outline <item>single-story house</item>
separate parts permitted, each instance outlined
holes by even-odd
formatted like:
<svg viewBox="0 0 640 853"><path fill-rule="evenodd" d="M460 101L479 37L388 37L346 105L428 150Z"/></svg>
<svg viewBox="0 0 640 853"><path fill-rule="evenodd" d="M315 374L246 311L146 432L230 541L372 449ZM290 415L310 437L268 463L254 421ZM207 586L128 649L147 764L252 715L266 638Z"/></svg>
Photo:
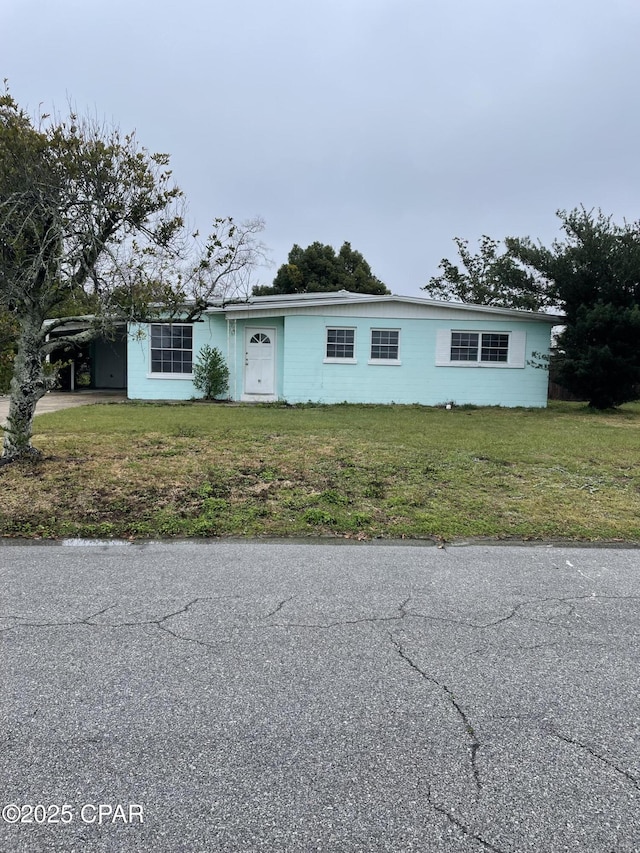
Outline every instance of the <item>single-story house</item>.
<svg viewBox="0 0 640 853"><path fill-rule="evenodd" d="M127 338L127 392L130 399L186 400L200 396L192 381L193 366L205 344L221 350L230 371L228 398L235 401L286 401L290 403L391 403L437 405L449 402L460 404L543 407L547 400L548 375L540 356L549 353L551 329L562 320L555 315L391 295L379 296L339 292L255 297L212 305L197 322L131 324Z"/></svg>

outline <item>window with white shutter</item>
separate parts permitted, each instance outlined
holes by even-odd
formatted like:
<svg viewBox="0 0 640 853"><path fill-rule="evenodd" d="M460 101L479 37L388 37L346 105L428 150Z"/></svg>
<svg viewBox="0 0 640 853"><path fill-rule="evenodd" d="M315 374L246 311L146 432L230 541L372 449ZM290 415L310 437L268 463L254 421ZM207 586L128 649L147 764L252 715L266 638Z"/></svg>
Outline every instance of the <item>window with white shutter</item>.
<svg viewBox="0 0 640 853"><path fill-rule="evenodd" d="M485 330L459 330L439 329L436 334L436 366L521 368L525 366L526 333L520 330L506 332Z"/></svg>

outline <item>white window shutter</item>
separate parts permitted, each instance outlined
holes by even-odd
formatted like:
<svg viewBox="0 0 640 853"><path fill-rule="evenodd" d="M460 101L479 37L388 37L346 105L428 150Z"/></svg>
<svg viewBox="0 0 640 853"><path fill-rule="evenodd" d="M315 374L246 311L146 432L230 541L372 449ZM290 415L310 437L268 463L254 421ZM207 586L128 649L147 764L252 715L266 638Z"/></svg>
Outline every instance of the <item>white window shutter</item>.
<svg viewBox="0 0 640 853"><path fill-rule="evenodd" d="M450 364L451 340L451 331L448 329L439 329L436 333L436 355L435 362L436 366L446 366Z"/></svg>
<svg viewBox="0 0 640 853"><path fill-rule="evenodd" d="M509 364L513 367L525 367L526 342L526 332L521 330L511 332L510 344Z"/></svg>

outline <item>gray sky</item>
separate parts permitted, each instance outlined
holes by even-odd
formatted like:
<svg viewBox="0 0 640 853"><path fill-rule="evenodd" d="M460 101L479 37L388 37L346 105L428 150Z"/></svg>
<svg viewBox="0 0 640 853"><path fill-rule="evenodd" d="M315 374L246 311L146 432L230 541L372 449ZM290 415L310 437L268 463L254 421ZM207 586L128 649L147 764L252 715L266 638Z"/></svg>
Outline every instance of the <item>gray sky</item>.
<svg viewBox="0 0 640 853"><path fill-rule="evenodd" d="M530 236L549 242L558 235L557 208L600 207L617 221L640 219L640 2L634 0L224 0L0 0L0 66L21 106L35 111L40 102L63 110L70 99L79 111L107 118L125 130L136 129L139 141L151 150L170 153L176 181L186 192L193 221L204 232L215 216L263 217L275 266L259 277L268 284L294 243L305 246L316 240L338 247L346 240L365 255L376 275L395 293L418 296L442 257L455 258L454 236Z"/></svg>

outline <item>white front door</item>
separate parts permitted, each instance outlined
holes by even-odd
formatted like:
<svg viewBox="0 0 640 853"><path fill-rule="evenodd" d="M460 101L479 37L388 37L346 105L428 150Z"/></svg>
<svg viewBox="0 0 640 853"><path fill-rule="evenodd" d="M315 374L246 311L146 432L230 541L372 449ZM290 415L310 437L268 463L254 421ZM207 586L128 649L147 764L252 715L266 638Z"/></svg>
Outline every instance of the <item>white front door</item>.
<svg viewBox="0 0 640 853"><path fill-rule="evenodd" d="M260 398L269 397L275 398L275 328L245 328L244 397L251 397L255 395Z"/></svg>

